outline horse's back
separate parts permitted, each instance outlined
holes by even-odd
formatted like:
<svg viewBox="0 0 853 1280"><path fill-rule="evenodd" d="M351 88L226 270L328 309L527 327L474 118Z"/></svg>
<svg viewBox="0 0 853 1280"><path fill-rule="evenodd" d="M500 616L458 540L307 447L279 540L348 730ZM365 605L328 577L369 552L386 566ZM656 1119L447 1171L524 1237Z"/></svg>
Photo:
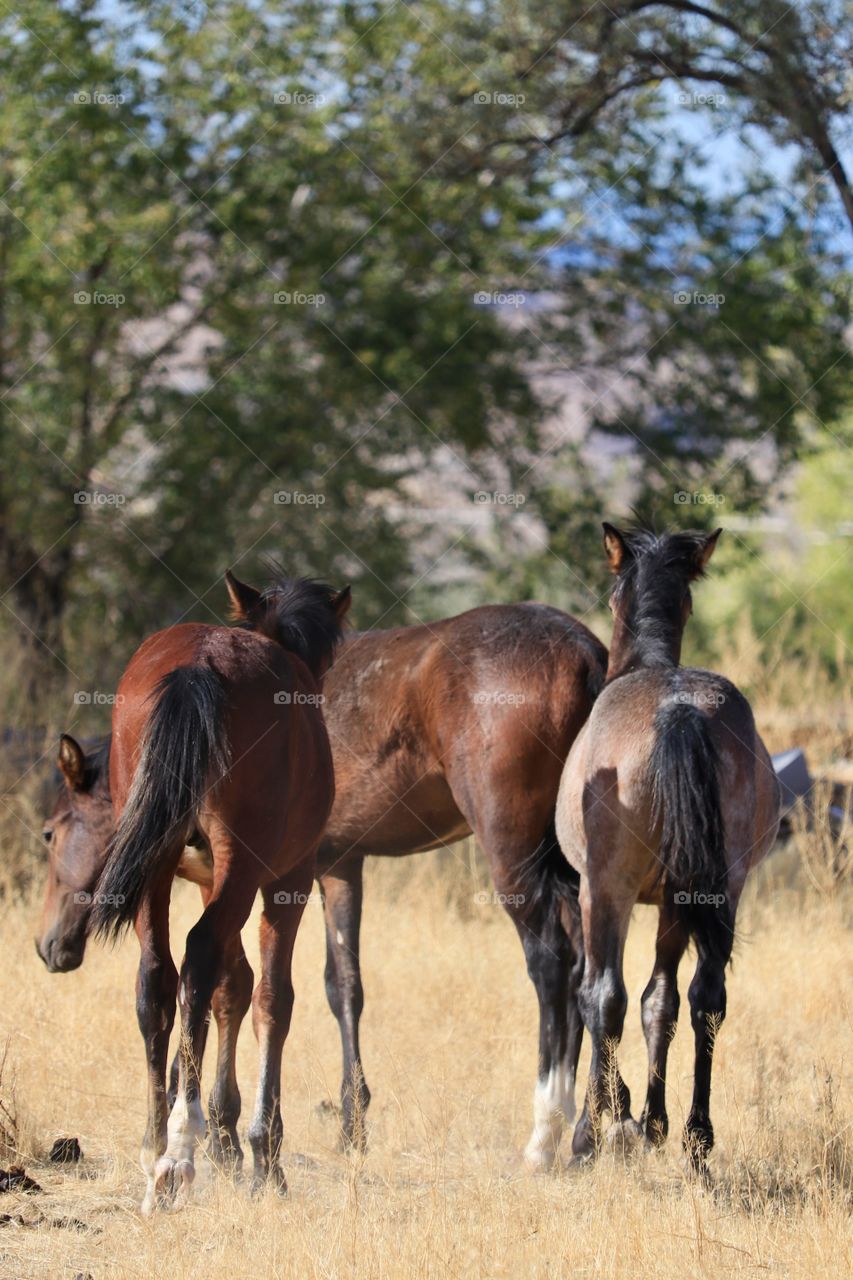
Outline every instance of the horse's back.
<svg viewBox="0 0 853 1280"><path fill-rule="evenodd" d="M531 659L555 665L568 660L584 669L600 689L607 658L606 649L585 625L557 608L532 601L515 604L480 606L453 617L429 623L352 634L342 643L327 682L342 713L348 703L364 705L363 691L368 690L372 699L371 678L380 676L387 689L389 677L402 682L394 692L403 694L407 678L410 692L420 692L417 685L425 674L432 673L504 674L508 666L526 669Z"/></svg>
<svg viewBox="0 0 853 1280"><path fill-rule="evenodd" d="M460 812L460 795L506 775L507 786L551 786L551 805L568 746L582 724L603 681L607 651L584 625L550 606L526 603L479 607L440 622L355 635L343 645L326 681L326 715L334 752L338 795L323 850L331 857L355 843L361 852L393 854L428 849L468 834L473 803ZM555 774L549 785L543 778L549 769Z"/></svg>

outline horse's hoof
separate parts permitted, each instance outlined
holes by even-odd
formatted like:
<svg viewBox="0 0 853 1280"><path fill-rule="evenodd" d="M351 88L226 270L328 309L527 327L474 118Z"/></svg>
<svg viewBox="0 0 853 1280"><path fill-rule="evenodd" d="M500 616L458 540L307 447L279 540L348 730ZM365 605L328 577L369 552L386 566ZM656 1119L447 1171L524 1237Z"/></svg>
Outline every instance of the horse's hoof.
<svg viewBox="0 0 853 1280"><path fill-rule="evenodd" d="M154 1176L154 1200L157 1208L170 1209L179 1209L185 1206L189 1199L191 1186L195 1178L195 1169L193 1164L186 1160L176 1160L166 1155L158 1160Z"/></svg>
<svg viewBox="0 0 853 1280"><path fill-rule="evenodd" d="M627 1157L643 1140L645 1136L642 1126L632 1119L612 1123L605 1134L604 1145L608 1151Z"/></svg>
<svg viewBox="0 0 853 1280"><path fill-rule="evenodd" d="M550 1173L558 1163L556 1150L553 1144L542 1147L538 1142L529 1142L523 1153L523 1161L525 1169L532 1174L541 1174Z"/></svg>
<svg viewBox="0 0 853 1280"><path fill-rule="evenodd" d="M687 1153L682 1162L682 1168L685 1175L692 1183L696 1184L699 1191L713 1191L715 1184L714 1179L707 1161L703 1159L696 1159Z"/></svg>
<svg viewBox="0 0 853 1280"><path fill-rule="evenodd" d="M653 1120L646 1120L642 1126L644 1131L645 1139L645 1145L647 1149L660 1150L666 1142L668 1134L668 1127L665 1121L658 1119Z"/></svg>
<svg viewBox="0 0 853 1280"><path fill-rule="evenodd" d="M701 1147L691 1146L685 1152L683 1167L686 1173L697 1180L703 1185L710 1187L713 1181L707 1158L707 1151Z"/></svg>
<svg viewBox="0 0 853 1280"><path fill-rule="evenodd" d="M265 1174L254 1174L252 1181L251 1191L253 1198L258 1198L268 1191L272 1191L282 1199L288 1196L288 1188L286 1178L282 1169L276 1164Z"/></svg>
<svg viewBox="0 0 853 1280"><path fill-rule="evenodd" d="M363 1130L353 1133L349 1133L342 1129L339 1136L338 1143L338 1150L345 1155L365 1155L367 1148L367 1140L366 1135Z"/></svg>
<svg viewBox="0 0 853 1280"><path fill-rule="evenodd" d="M689 1171L695 1176L706 1183L710 1183L710 1175L708 1169L708 1156L713 1146L714 1140L713 1130L709 1120L702 1124L698 1124L685 1130L682 1143Z"/></svg>
<svg viewBox="0 0 853 1280"><path fill-rule="evenodd" d="M243 1154L241 1149L229 1143L222 1143L211 1137L207 1147L207 1154L218 1173L226 1178L239 1179L243 1165Z"/></svg>

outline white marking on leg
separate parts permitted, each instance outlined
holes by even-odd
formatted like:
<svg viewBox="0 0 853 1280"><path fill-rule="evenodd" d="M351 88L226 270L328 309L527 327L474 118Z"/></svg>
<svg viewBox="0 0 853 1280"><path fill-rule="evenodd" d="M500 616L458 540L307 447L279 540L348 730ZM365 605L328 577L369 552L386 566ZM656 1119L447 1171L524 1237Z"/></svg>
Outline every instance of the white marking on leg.
<svg viewBox="0 0 853 1280"><path fill-rule="evenodd" d="M269 1118L273 1095L269 1056L270 1051L269 1046L270 1036L268 1027L262 1027L259 1031L257 1036L260 1062L260 1070L251 1130L257 1134L262 1132L265 1138L269 1130Z"/></svg>
<svg viewBox="0 0 853 1280"><path fill-rule="evenodd" d="M146 1177L146 1191L141 1206L141 1211L144 1216L148 1217L152 1215L156 1206L155 1172L157 1160L153 1152L147 1144L142 1147L140 1158L141 1165Z"/></svg>
<svg viewBox="0 0 853 1280"><path fill-rule="evenodd" d="M148 1185L142 1207L144 1213L152 1213L156 1205L157 1197L167 1191L170 1183L175 1208L181 1206L188 1200L190 1188L195 1176L194 1154L197 1143L203 1139L206 1129L204 1114L198 1097L188 1104L183 1087L177 1096L168 1121L166 1151L157 1161Z"/></svg>
<svg viewBox="0 0 853 1280"><path fill-rule="evenodd" d="M196 1143L204 1138L206 1125L200 1100L196 1097L189 1105L182 1090L176 1099L168 1121L167 1134L167 1147L166 1156L173 1160L193 1162Z"/></svg>
<svg viewBox="0 0 853 1280"><path fill-rule="evenodd" d="M576 1114L574 1093L575 1083L574 1071L565 1060L550 1069L548 1075L538 1080L534 1092L534 1128L524 1153L525 1161L530 1168L536 1170L549 1169L554 1163L565 1123L573 1123Z"/></svg>

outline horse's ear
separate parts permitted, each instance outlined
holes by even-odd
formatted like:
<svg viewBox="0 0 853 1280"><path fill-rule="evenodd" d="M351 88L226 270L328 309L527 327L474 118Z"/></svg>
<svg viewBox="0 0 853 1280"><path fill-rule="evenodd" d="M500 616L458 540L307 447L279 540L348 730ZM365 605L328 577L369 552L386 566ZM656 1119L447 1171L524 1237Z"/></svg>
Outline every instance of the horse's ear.
<svg viewBox="0 0 853 1280"><path fill-rule="evenodd" d="M603 543L609 566L612 573L617 574L621 571L629 554L628 548L622 533L611 524L603 521Z"/></svg>
<svg viewBox="0 0 853 1280"><path fill-rule="evenodd" d="M252 610L261 600L261 593L254 588L239 581L229 570L225 574L225 580L231 604L230 616L232 620L237 622L246 620Z"/></svg>
<svg viewBox="0 0 853 1280"><path fill-rule="evenodd" d="M337 618L338 622L342 623L350 609L352 601L351 588L348 584L332 598L332 606Z"/></svg>
<svg viewBox="0 0 853 1280"><path fill-rule="evenodd" d="M716 547L722 528L718 528L711 534L699 539L694 553L693 566L691 578L695 578L702 575Z"/></svg>
<svg viewBox="0 0 853 1280"><path fill-rule="evenodd" d="M83 789L85 778L85 756L83 750L73 737L64 733L61 737L57 763L70 790L75 791Z"/></svg>

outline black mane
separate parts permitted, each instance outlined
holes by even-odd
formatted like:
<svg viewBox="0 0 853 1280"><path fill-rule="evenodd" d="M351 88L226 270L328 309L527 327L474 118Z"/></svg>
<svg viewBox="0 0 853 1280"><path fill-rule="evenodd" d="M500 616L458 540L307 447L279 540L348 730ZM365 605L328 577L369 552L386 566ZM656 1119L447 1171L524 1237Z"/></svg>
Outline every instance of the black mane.
<svg viewBox="0 0 853 1280"><path fill-rule="evenodd" d="M704 532L656 532L642 527L620 531L626 551L611 597L616 608L622 606L624 621L636 640L636 651L646 665L672 665L673 636L681 631L681 607L691 579L705 575L696 566L696 554L707 536Z"/></svg>
<svg viewBox="0 0 853 1280"><path fill-rule="evenodd" d="M258 628L282 645L285 649L299 657L314 673L331 663L342 634L342 623L335 608L340 592L320 580L306 578L291 579L282 578L261 592L261 607L263 619Z"/></svg>
<svg viewBox="0 0 853 1280"><path fill-rule="evenodd" d="M101 738L94 739L83 744L85 755L85 786L87 790L98 789L109 786L109 771L111 740L111 733Z"/></svg>

